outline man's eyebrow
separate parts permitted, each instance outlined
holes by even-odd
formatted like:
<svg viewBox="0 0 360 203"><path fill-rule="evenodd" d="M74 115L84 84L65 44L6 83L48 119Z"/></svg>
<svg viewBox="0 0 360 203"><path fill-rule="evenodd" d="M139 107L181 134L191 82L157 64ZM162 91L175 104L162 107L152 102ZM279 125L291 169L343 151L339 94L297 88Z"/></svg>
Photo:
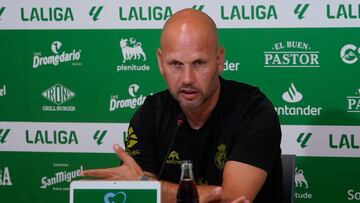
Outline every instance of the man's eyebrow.
<svg viewBox="0 0 360 203"><path fill-rule="evenodd" d="M183 63L175 59L170 59L165 61L168 63L178 63L182 64Z"/></svg>

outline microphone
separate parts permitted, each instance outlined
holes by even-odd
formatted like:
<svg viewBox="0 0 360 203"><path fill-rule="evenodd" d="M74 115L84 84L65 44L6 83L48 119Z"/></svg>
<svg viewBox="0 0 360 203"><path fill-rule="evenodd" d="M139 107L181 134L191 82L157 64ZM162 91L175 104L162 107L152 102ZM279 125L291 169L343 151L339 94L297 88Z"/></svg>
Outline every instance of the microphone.
<svg viewBox="0 0 360 203"><path fill-rule="evenodd" d="M177 122L177 125L173 136L169 146L161 167L158 175L158 179L160 182L161 176L162 175L165 165L166 161L168 157L174 141L176 136L177 136L178 132L179 129L181 125L183 125L185 117L183 113L180 113L177 117L176 124Z"/></svg>

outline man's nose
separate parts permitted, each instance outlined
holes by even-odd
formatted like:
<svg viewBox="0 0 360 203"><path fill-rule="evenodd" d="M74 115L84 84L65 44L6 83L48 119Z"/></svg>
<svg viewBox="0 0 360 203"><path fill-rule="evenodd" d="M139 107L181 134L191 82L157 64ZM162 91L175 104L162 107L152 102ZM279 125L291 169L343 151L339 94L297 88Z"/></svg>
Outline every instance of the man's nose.
<svg viewBox="0 0 360 203"><path fill-rule="evenodd" d="M189 66L185 66L183 74L183 83L188 84L192 84L194 81L194 71L191 66L187 65Z"/></svg>

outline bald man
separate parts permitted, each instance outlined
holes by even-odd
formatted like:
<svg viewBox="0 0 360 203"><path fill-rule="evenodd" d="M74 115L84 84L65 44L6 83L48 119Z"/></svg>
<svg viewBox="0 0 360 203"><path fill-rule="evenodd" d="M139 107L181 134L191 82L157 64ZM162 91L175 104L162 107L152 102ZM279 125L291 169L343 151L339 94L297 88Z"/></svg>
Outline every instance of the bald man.
<svg viewBox="0 0 360 203"><path fill-rule="evenodd" d="M182 160L192 160L195 180L198 185L200 202L246 202L245 197L251 202L281 202L281 171L280 148L281 132L277 115L272 105L259 89L246 84L223 79L219 74L224 70L224 49L218 46L218 39L216 26L212 19L203 12L190 9L185 9L176 13L165 23L161 36L161 47L157 52L157 56L159 68L167 84L168 89L148 97L141 108L136 112L131 120L128 132L128 140L125 151L115 144L114 149L124 163L119 167L84 171L82 175L95 176L106 179L117 180L161 180L162 202L176 202L176 194L181 170L179 165ZM182 119L183 124L178 127L176 121ZM137 138L136 142L130 142L133 137Z"/></svg>

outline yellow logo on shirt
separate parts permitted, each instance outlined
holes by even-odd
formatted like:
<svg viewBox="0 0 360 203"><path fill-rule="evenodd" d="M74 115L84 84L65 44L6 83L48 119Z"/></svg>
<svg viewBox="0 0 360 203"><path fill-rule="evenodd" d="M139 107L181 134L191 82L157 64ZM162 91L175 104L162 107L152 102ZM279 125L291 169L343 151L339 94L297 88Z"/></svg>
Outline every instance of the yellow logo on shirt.
<svg viewBox="0 0 360 203"><path fill-rule="evenodd" d="M167 160L166 163L171 164L181 164L181 159L180 161L179 155L176 151L172 151L169 155Z"/></svg>
<svg viewBox="0 0 360 203"><path fill-rule="evenodd" d="M138 143L138 138L135 133L132 127L131 127L128 129L128 133L126 143L125 142L126 148L126 152L131 156L139 155L140 154L140 150L131 150L132 147Z"/></svg>
<svg viewBox="0 0 360 203"><path fill-rule="evenodd" d="M216 167L220 170L223 170L225 164L226 158L226 146L223 144L221 144L217 147L218 151L215 155L215 163Z"/></svg>

